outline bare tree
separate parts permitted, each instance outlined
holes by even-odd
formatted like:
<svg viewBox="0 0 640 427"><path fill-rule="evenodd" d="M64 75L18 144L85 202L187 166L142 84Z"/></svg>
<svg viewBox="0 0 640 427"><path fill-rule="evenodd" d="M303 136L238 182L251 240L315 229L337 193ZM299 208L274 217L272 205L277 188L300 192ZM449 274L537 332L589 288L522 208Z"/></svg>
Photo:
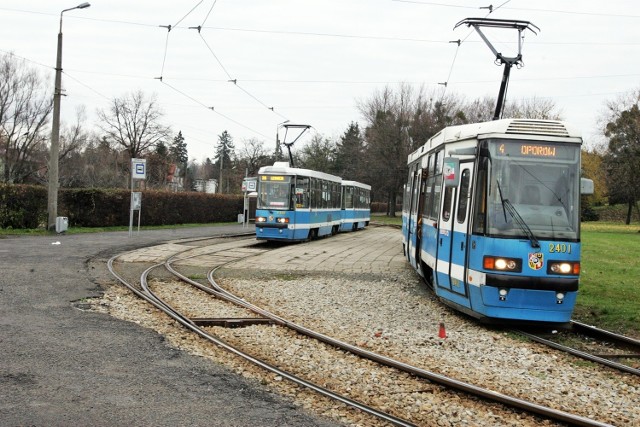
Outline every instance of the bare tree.
<svg viewBox="0 0 640 427"><path fill-rule="evenodd" d="M387 215L394 216L397 197L406 179L408 154L424 143L432 136L446 126L465 123L466 119L462 109L462 102L456 96L436 97L434 93L427 93L422 87L417 90L407 84L401 84L395 91L388 87L375 93L370 99L357 105L366 122L364 134L366 143L366 159L364 166L369 176L365 178L366 182L372 185L372 193L374 200L381 201L380 195L384 196L387 202Z"/></svg>
<svg viewBox="0 0 640 427"><path fill-rule="evenodd" d="M7 183L21 183L26 181L43 165L47 138L44 133L52 109L53 99L47 88L48 84L35 70L27 68L24 61L18 59L12 54L0 55L0 151L2 155L4 171L2 180Z"/></svg>
<svg viewBox="0 0 640 427"><path fill-rule="evenodd" d="M503 117L518 118L549 120L561 120L562 118L561 111L558 111L556 103L552 99L546 98L538 98L534 96L533 98L526 98L507 103L504 110Z"/></svg>
<svg viewBox="0 0 640 427"><path fill-rule="evenodd" d="M406 160L412 145L412 140L409 134L409 130L412 108L413 93L409 85L401 84L397 93L387 86L382 90L375 93L368 101L359 103L358 107L367 124L365 131L365 139L367 143L367 162L366 167L369 175L366 180L374 189L374 197L380 200L376 193L378 192L387 200L387 215L395 217L395 208L397 195L406 176Z"/></svg>
<svg viewBox="0 0 640 427"><path fill-rule="evenodd" d="M140 158L159 142L167 141L171 134L169 127L160 123L163 115L157 104L156 96L152 95L148 100L142 90L125 95L121 98L114 98L108 110L97 110L98 117L101 121L98 126L106 133L106 137L111 141L127 150L131 158Z"/></svg>
<svg viewBox="0 0 640 427"><path fill-rule="evenodd" d="M92 187L117 188L127 188L127 176L125 165L128 159L124 159L125 155L112 148L106 138L99 138L95 136L91 136L83 153L84 166L83 177L83 186Z"/></svg>
<svg viewBox="0 0 640 427"><path fill-rule="evenodd" d="M253 138L244 140L242 145L238 151L238 158L242 166L243 165L249 177L256 175L260 167L269 164L272 160L265 146L264 141Z"/></svg>
<svg viewBox="0 0 640 427"><path fill-rule="evenodd" d="M76 120L74 124L70 126L63 126L60 138L60 148L59 152L60 172L59 180L62 187L79 187L84 186L84 180L83 176L86 162L82 152L88 145L89 134L84 127L84 123L86 119L85 107L78 107L76 110Z"/></svg>

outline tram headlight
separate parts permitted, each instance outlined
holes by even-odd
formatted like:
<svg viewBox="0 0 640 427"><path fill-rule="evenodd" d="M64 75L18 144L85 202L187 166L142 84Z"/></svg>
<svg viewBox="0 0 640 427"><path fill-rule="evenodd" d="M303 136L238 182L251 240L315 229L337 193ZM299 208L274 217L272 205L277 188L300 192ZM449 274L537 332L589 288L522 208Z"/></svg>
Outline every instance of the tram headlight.
<svg viewBox="0 0 640 427"><path fill-rule="evenodd" d="M501 257L491 256L485 256L483 259L483 267L487 270L493 270L513 272L520 272L522 269L522 263L521 259Z"/></svg>
<svg viewBox="0 0 640 427"><path fill-rule="evenodd" d="M580 262L558 261L550 261L548 265L548 273L552 274L567 275L579 275L580 271Z"/></svg>
<svg viewBox="0 0 640 427"><path fill-rule="evenodd" d="M279 223L284 224L288 224L289 222L289 218L285 217L280 217L276 219L276 222Z"/></svg>
<svg viewBox="0 0 640 427"><path fill-rule="evenodd" d="M266 217L256 217L255 220L256 223L263 223L267 221Z"/></svg>

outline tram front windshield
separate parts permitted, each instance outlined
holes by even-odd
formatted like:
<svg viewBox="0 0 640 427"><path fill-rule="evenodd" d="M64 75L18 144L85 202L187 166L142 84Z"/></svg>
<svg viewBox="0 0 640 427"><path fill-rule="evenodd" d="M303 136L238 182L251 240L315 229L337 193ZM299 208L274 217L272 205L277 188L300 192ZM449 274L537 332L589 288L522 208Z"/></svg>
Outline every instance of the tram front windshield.
<svg viewBox="0 0 640 427"><path fill-rule="evenodd" d="M486 219L487 234L502 237L526 237L528 227L537 239L559 239L574 240L579 238L579 210L580 196L579 187L580 167L579 163L580 149L579 144L557 143L550 143L535 141L491 140L488 144L490 159L483 168L490 173L482 175L482 167L478 188L481 193L486 191L486 213L482 213L484 206L477 206L476 212Z"/></svg>
<svg viewBox="0 0 640 427"><path fill-rule="evenodd" d="M291 188L290 184L291 180L291 176L273 175L260 175L259 179L257 209L264 209L289 210L291 205L291 198L290 194Z"/></svg>

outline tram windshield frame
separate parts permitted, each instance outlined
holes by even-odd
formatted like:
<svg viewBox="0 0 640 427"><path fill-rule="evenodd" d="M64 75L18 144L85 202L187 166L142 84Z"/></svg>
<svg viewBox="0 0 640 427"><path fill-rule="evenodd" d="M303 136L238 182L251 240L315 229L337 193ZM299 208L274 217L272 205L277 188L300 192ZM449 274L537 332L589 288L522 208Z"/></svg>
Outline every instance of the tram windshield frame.
<svg viewBox="0 0 640 427"><path fill-rule="evenodd" d="M476 201L474 225L474 233L507 238L528 238L527 226L535 238L549 240L579 241L580 223L580 145L575 143L566 143L543 141L499 139L491 139L482 145L488 149L488 156L480 158L476 191ZM518 225L518 219L514 216L520 216L526 226ZM510 208L516 209L515 215Z"/></svg>
<svg viewBox="0 0 640 427"><path fill-rule="evenodd" d="M257 205L257 209L282 210L291 210L291 184L292 176L286 175L260 175L259 179Z"/></svg>

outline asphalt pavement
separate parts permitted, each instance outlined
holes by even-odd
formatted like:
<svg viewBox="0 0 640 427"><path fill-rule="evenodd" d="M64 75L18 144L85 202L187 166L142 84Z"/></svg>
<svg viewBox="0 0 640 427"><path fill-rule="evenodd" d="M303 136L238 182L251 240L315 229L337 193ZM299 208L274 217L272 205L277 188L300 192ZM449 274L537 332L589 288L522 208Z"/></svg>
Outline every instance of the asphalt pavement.
<svg viewBox="0 0 640 427"><path fill-rule="evenodd" d="M105 272L92 270L95 258L105 261L116 253L180 239L235 233L254 229L230 226L141 231L129 237L128 232L0 238L0 426L309 426L332 426L336 424L311 414L295 406L261 386L207 360L170 348L157 333L101 313L77 309L78 301L100 295L99 279Z"/></svg>

